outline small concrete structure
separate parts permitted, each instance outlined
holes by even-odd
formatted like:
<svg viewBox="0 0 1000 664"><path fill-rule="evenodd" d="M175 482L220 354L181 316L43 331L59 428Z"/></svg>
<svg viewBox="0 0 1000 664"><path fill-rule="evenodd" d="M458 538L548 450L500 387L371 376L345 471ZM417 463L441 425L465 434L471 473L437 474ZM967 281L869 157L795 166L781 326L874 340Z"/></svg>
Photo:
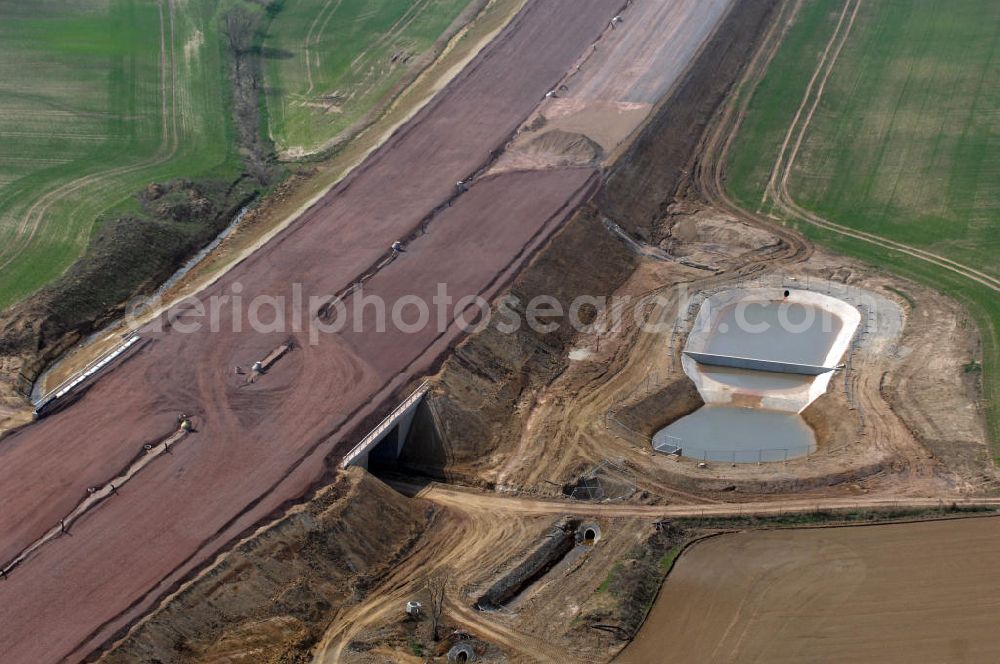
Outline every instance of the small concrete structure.
<svg viewBox="0 0 1000 664"><path fill-rule="evenodd" d="M412 425L418 405L429 390L429 383L424 382L402 402L393 409L387 417L358 443L345 457L340 464L342 468L357 466L368 468L371 461L393 462L399 457Z"/></svg>
<svg viewBox="0 0 1000 664"><path fill-rule="evenodd" d="M836 368L807 364L777 361L720 354L695 352L685 350L684 355L692 358L700 364L777 373L786 373L810 376L815 376L832 371Z"/></svg>
<svg viewBox="0 0 1000 664"><path fill-rule="evenodd" d="M475 650L471 644L467 642L460 642L453 646L448 652L447 657L449 662L471 662L476 660L476 655Z"/></svg>
<svg viewBox="0 0 1000 664"><path fill-rule="evenodd" d="M601 539L602 533L600 526L595 522L589 522L581 525L577 530L577 543L592 545Z"/></svg>
<svg viewBox="0 0 1000 664"><path fill-rule="evenodd" d="M682 364L684 371L695 383L706 404L730 405L739 394L759 397L762 408L799 413L827 390L835 368L848 349L861 320L860 310L843 300L812 291L780 288L728 289L703 300L694 322L683 353ZM769 303L800 306L813 310L835 322L835 330L818 341L827 345L811 357L790 358L788 362L775 357L740 358L736 355L719 353L714 346L713 341L724 315L734 307L757 304L765 306ZM784 388L748 376L739 380L721 381L709 369L714 366L720 366L733 370L756 370L775 377L784 374L797 379ZM798 360L814 358L819 362L802 362ZM779 369L795 369L790 372Z"/></svg>

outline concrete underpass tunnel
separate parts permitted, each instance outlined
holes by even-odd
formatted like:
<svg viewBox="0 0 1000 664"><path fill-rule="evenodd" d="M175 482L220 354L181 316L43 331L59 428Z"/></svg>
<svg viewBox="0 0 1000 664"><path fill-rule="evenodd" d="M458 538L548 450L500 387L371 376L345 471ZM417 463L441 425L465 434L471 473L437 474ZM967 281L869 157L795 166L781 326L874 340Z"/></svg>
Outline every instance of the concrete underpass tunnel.
<svg viewBox="0 0 1000 664"><path fill-rule="evenodd" d="M372 470L376 468L394 468L399 464L399 460L404 448L409 440L417 406L415 403L413 406L401 412L391 416L386 428L378 433L376 437L360 465Z"/></svg>
<svg viewBox="0 0 1000 664"><path fill-rule="evenodd" d="M600 527L597 523L591 522L582 524L577 531L578 543L588 545L592 545L601 539L601 531Z"/></svg>
<svg viewBox="0 0 1000 664"><path fill-rule="evenodd" d="M401 430L399 423L387 431L384 438L376 444L369 454L369 466L394 466L397 462L400 453L405 442L405 435Z"/></svg>
<svg viewBox="0 0 1000 664"><path fill-rule="evenodd" d="M379 468L390 470L417 465L433 465L433 449L441 446L432 444L439 439L435 416L431 414L424 398L429 390L429 383L425 382L404 399L378 424L370 430L347 455L342 463L344 467L356 465L372 470Z"/></svg>

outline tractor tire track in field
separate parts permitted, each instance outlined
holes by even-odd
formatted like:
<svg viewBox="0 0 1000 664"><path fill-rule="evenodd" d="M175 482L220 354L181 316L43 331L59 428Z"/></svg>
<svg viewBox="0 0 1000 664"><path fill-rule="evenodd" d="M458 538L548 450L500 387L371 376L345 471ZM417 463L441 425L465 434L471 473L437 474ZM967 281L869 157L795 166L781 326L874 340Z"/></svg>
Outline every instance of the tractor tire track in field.
<svg viewBox="0 0 1000 664"><path fill-rule="evenodd" d="M802 102L788 130L762 199L762 204L770 197L780 210L793 217L825 230L908 255L954 273L979 284L995 292L1000 292L1000 279L944 256L874 234L838 224L804 208L796 202L789 189L788 182L813 117L821 101L828 81L851 32L863 0L847 0L835 30L803 96ZM853 8L845 22L845 16L853 3ZM794 144L789 152L788 147L794 135ZM808 105L810 110L803 116L802 112Z"/></svg>
<svg viewBox="0 0 1000 664"><path fill-rule="evenodd" d="M730 91L731 101L723 104L696 150L688 170L689 186L706 202L752 225L762 228L778 237L785 247L784 251L763 259L749 262L737 270L738 275L758 272L766 266L805 260L812 254L813 245L801 234L770 218L750 212L731 199L725 185L725 167L729 150L740 128L748 106L752 91L762 78L802 5L802 0L788 0L782 7L762 40L761 45L753 56L741 81Z"/></svg>
<svg viewBox="0 0 1000 664"><path fill-rule="evenodd" d="M310 49L310 44L318 44L329 20L337 11L342 3L342 0L337 0L332 9L326 12L333 0L327 0L321 8L311 24L304 43L305 59L307 80L309 85L306 92L306 96L310 95L315 87L312 72L312 65ZM323 22L319 32L314 38L313 34L322 16L327 13L327 18ZM318 54L316 57L316 67L320 67L320 60Z"/></svg>
<svg viewBox="0 0 1000 664"><path fill-rule="evenodd" d="M787 171L782 175L782 163L795 129L811 96L817 82L823 73L823 78L817 90L814 101L808 113L807 125L818 104L833 64L836 60L846 40L860 5L860 0L847 0L839 16L837 24L827 44L811 77L802 100L787 131L761 200L761 205L765 204L768 197L776 197L776 186L779 180L783 183L787 181ZM846 30L843 29L845 20L852 1L856 3ZM801 144L802 136L801 132L795 144L794 153L798 151ZM823 69L827 63L831 63L829 67ZM831 50L835 51L831 59Z"/></svg>
<svg viewBox="0 0 1000 664"><path fill-rule="evenodd" d="M306 70L308 88L303 96L306 101L312 94L315 89L315 83L313 75L313 68L320 69L322 62L320 52L311 53L310 48L314 46L318 46L329 23L342 4L342 0L338 0L331 9L327 10L333 0L328 0L319 11L313 21L304 43ZM430 4L430 0L419 0L412 5L390 26L388 30L356 56L352 61L350 67L352 71L356 70L358 64L374 49L379 48L392 39L403 33L413 22L423 14ZM322 23L318 24L322 17Z"/></svg>
<svg viewBox="0 0 1000 664"><path fill-rule="evenodd" d="M164 0L168 6L167 18L164 17L163 0L159 4L160 30L161 93L161 142L154 156L140 162L84 176L68 182L45 194L29 208L18 226L15 237L0 250L0 270L4 269L21 255L22 251L29 246L38 232L47 222L46 216L52 207L71 195L86 187L93 187L113 178L165 163L174 157L179 146L176 100L177 93L174 33L174 0ZM169 21L169 50L167 43L167 25ZM170 103L168 110L167 93L169 87Z"/></svg>
<svg viewBox="0 0 1000 664"><path fill-rule="evenodd" d="M418 17L424 13L430 3L430 0L418 0L381 36L355 57L351 64L351 68L355 69L358 63L372 50L380 47L406 30Z"/></svg>

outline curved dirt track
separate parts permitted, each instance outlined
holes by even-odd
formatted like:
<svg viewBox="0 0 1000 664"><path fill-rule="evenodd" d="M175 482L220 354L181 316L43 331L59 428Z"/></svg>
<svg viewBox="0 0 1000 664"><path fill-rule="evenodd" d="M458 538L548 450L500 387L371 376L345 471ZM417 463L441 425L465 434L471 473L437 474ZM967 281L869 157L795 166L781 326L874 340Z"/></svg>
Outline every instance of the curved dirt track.
<svg viewBox="0 0 1000 664"><path fill-rule="evenodd" d="M841 51L848 39L863 0L845 2L839 21L804 93L800 106L787 131L786 137L774 166L762 200L772 199L778 208L793 217L829 231L902 253L932 264L975 282L995 292L1000 292L1000 279L969 266L935 253L924 250L871 233L850 228L824 218L802 207L796 202L789 189L788 183L800 150L814 115L822 99L826 84L836 65Z"/></svg>
<svg viewBox="0 0 1000 664"><path fill-rule="evenodd" d="M749 102L749 95L740 93L741 89L751 84L747 81L759 81L777 50L793 18L801 0L788 0L783 7L782 14L772 23L759 48L748 65L744 77L731 94L731 100L724 104L708 129L695 155L690 171L690 186L707 202L747 222L765 229L780 238L784 244L784 252L766 261L749 263L742 271L757 271L763 264L805 261L812 253L813 245L800 234L759 214L754 214L744 209L729 197L725 184L725 169L728 152L741 124Z"/></svg>
<svg viewBox="0 0 1000 664"><path fill-rule="evenodd" d="M0 516L0 560L9 561L79 504L89 486L101 485L141 454L143 444L164 438L176 429L178 412L192 414L198 431L180 447L152 463L116 495L75 522L70 533L41 548L14 570L0 588L0 628L5 662L39 663L80 658L131 621L228 541L323 478L326 457L351 441L345 436L379 414L412 377L429 371L462 333L454 324L441 331L325 334L312 346L307 331L295 329L295 312L287 312L284 332L233 332L224 324L220 333L142 330L153 342L88 390L76 404L5 439L0 446L0 493L7 507ZM399 294L433 295L438 282L447 282L451 296L494 295L598 182L591 168L506 174L481 180L452 202L456 182L483 169L533 108L591 46L623 4L621 0L540 0L533 2L430 104L353 174L264 249L234 269L204 296L240 294L246 304L256 295L295 297L290 284L300 282L304 296L338 294L384 258L392 241L409 237L408 251L365 282L365 295L379 294L391 303ZM232 371L263 357L291 336L299 346L252 386ZM227 322L235 304L232 298L221 306L222 319ZM265 306L260 319L270 321L274 314Z"/></svg>

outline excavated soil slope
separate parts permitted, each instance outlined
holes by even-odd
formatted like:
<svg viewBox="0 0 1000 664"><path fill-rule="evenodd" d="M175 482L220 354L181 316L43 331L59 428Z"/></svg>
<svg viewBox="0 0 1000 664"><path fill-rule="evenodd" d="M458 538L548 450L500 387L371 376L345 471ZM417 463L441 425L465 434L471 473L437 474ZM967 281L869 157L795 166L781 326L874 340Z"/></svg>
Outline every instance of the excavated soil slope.
<svg viewBox="0 0 1000 664"><path fill-rule="evenodd" d="M309 649L336 612L358 600L406 553L427 525L426 512L418 501L407 499L359 469L352 469L318 494L316 498L237 546L138 625L116 648L99 661L114 664L157 661L164 664L250 660L255 662L288 661Z"/></svg>
<svg viewBox="0 0 1000 664"><path fill-rule="evenodd" d="M567 311L574 296L609 297L632 274L639 258L605 228L601 219L608 215L639 237L663 235L662 225L706 124L743 68L742 54L756 41L775 4L774 0L755 0L739 4L730 12L671 95L666 98L631 150L613 167L607 183L596 196L597 205L576 215L537 260L516 279L511 293L522 305L538 295L553 295ZM514 334L502 334L494 325L464 342L444 365L441 390L435 390L428 402L436 427L427 426L432 418L427 416L405 461L425 472L442 476L445 465L453 475L462 474L474 481L474 469L491 468L509 451L523 430L532 403L517 403L553 380L568 365L567 348L575 333L565 319L555 332L541 333L524 326Z"/></svg>

